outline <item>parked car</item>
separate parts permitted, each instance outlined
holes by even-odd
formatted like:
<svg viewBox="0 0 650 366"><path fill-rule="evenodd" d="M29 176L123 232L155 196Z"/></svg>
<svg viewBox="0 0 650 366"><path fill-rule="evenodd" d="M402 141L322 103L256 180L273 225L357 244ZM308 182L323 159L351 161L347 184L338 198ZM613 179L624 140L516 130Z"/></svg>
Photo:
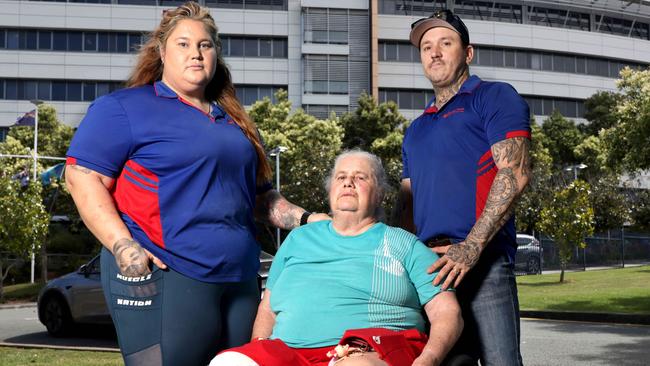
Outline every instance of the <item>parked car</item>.
<svg viewBox="0 0 650 366"><path fill-rule="evenodd" d="M41 291L38 297L38 316L41 323L45 325L49 334L56 337L66 336L78 324L90 324L111 325L112 321L104 297L100 277L100 259L98 255L75 271L49 281ZM260 288L264 288L273 257L273 256L263 251L260 255L260 268L258 272L258 277Z"/></svg>
<svg viewBox="0 0 650 366"><path fill-rule="evenodd" d="M527 274L541 274L543 255L543 249L541 246L539 241L533 236L524 234L516 234L517 247L517 251L515 259L515 271L525 272Z"/></svg>

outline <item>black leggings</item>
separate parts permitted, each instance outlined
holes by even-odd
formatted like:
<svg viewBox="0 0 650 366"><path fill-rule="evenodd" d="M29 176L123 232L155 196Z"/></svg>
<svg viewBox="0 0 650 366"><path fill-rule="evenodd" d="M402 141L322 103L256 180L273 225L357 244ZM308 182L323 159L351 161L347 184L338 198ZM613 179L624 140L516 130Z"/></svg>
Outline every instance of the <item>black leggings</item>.
<svg viewBox="0 0 650 366"><path fill-rule="evenodd" d="M170 269L162 270L156 267L150 276L138 277L125 277L120 274L112 254L104 247L101 257L102 284L107 304L115 325L121 350L126 366L145 366L206 365L221 350L241 345L249 341L260 297L256 279L233 283L207 283L192 279Z"/></svg>

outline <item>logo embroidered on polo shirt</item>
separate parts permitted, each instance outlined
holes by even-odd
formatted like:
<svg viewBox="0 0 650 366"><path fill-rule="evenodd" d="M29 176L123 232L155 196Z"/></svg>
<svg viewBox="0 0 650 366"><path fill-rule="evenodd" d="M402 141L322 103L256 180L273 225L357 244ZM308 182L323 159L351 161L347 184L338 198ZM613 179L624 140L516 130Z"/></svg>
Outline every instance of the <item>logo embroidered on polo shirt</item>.
<svg viewBox="0 0 650 366"><path fill-rule="evenodd" d="M442 115L443 118L447 118L452 115L455 114L459 113L463 113L464 112L464 108L462 107L458 108L457 108Z"/></svg>

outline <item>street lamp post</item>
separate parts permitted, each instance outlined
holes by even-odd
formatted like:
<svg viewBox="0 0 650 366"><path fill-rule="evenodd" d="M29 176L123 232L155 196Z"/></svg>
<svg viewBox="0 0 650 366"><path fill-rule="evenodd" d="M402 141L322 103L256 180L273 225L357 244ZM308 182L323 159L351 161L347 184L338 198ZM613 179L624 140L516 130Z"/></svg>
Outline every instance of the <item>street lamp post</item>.
<svg viewBox="0 0 650 366"><path fill-rule="evenodd" d="M275 157L275 161L276 167L275 166L276 176L276 190L280 193L280 154L288 150L288 148L284 146L279 146L269 151L269 156ZM276 228L276 249L278 249L281 244L281 232L280 228Z"/></svg>
<svg viewBox="0 0 650 366"><path fill-rule="evenodd" d="M38 123L39 105L43 103L41 100L30 100L31 103L35 105L36 108L34 120L35 120L34 139L34 143L33 156L34 160L33 165L33 183L37 182L37 173L38 151ZM35 249L36 243L32 243L31 260L31 274L30 278L32 283L36 282L35 281Z"/></svg>

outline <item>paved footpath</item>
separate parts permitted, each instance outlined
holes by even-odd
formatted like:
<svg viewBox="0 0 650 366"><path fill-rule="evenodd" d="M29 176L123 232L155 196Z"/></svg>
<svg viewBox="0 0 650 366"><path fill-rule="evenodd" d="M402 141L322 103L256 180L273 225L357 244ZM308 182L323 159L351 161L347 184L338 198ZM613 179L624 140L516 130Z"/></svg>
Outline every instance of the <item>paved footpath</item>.
<svg viewBox="0 0 650 366"><path fill-rule="evenodd" d="M649 365L650 335L650 326L618 324L610 324L532 319L522 319L522 353L525 365L530 366L634 366ZM117 343L115 338L105 332L97 334L97 328L88 328L86 332L72 338L55 338L48 336L44 326L37 320L36 309L33 305L28 307L0 309L0 345L7 345L23 347L43 347L117 351Z"/></svg>

